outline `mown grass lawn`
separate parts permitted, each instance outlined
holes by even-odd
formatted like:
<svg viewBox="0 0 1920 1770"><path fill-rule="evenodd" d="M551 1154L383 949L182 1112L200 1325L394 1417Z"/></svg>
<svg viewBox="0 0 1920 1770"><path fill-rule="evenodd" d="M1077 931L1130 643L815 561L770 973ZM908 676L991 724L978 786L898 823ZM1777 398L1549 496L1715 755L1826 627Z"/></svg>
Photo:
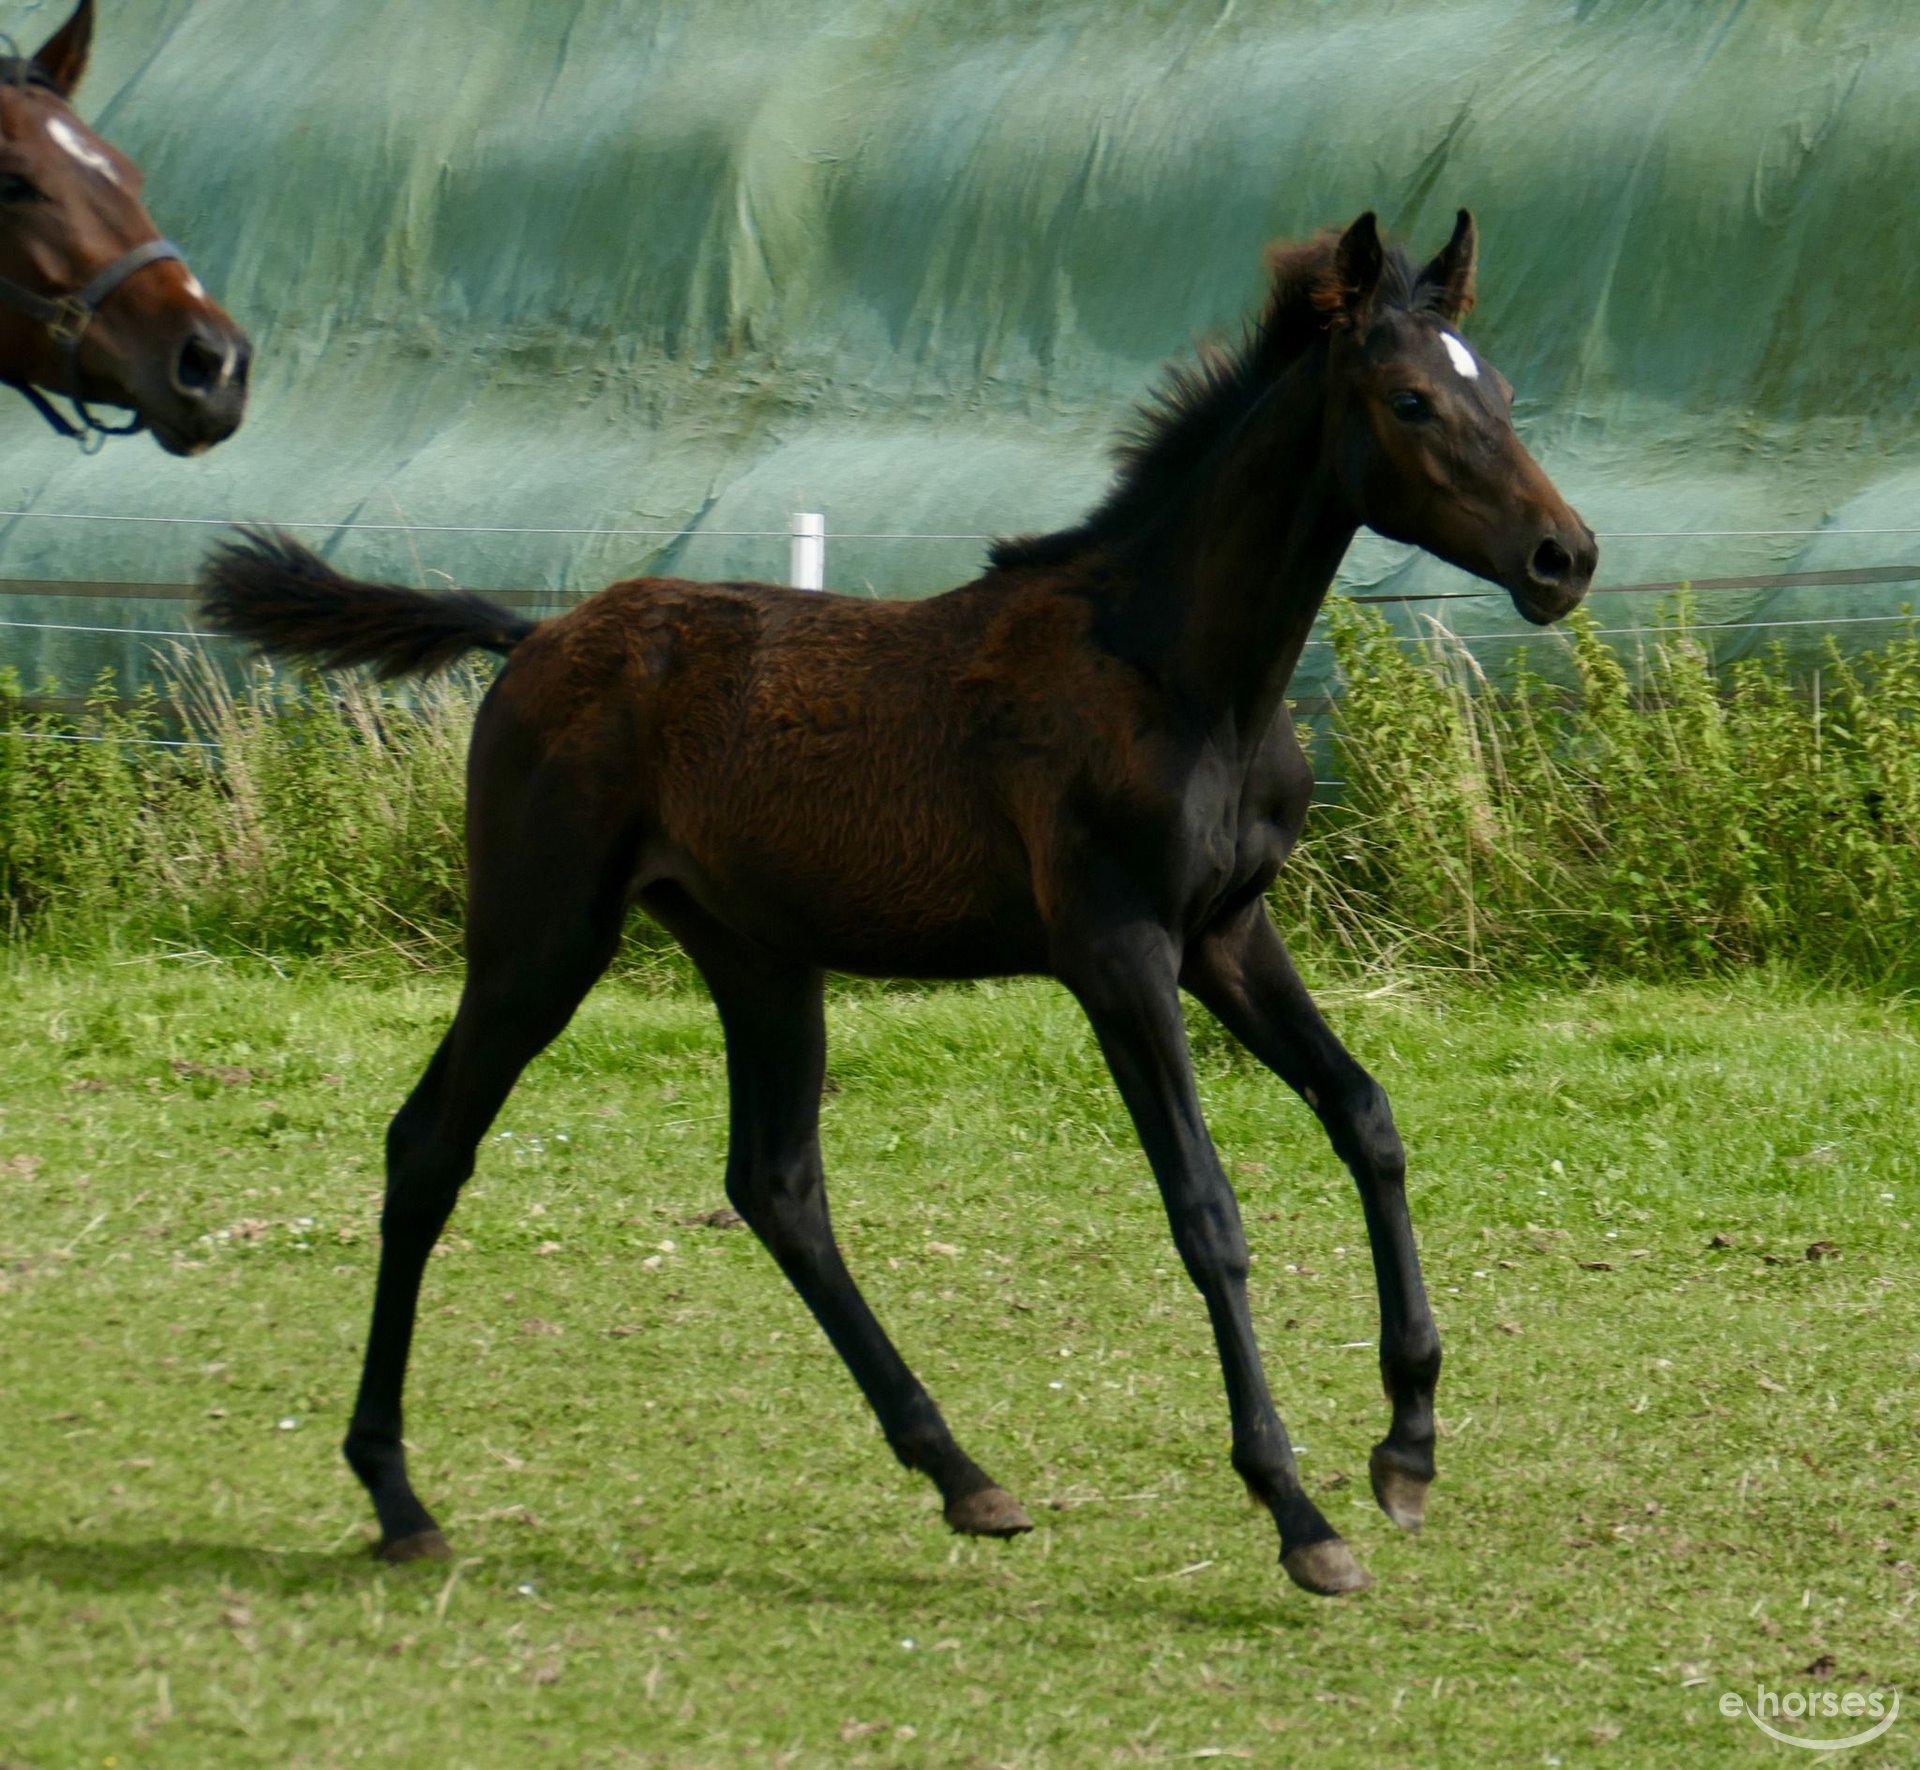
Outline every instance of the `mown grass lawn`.
<svg viewBox="0 0 1920 1770"><path fill-rule="evenodd" d="M1441 1475L1424 1537L1399 1541L1366 1496L1365 1453L1382 1428L1371 1279L1352 1192L1303 1108L1207 1027L1194 1027L1205 1098L1246 1207L1268 1364L1309 1480L1380 1583L1334 1604L1291 1589L1227 1465L1224 1401L1202 1310L1175 1258L1143 1162L1084 1028L1060 991L1038 985L838 997L825 1139L838 1223L857 1275L972 1453L1030 1506L1040 1529L1010 1546L948 1537L929 1488L893 1465L848 1379L749 1233L698 1221L721 1204L725 1073L703 1000L607 986L511 1101L429 1280L408 1421L417 1483L454 1538L457 1563L385 1569L365 1558L369 1513L337 1453L371 1291L381 1132L444 1024L453 986L141 962L14 968L0 994L0 1753L5 1766L1094 1765L1222 1759L1281 1765L1667 1765L1800 1759L1717 1707L1724 1691L1918 1691L1920 1048L1916 1013L1783 985L1506 996L1334 995L1332 1015L1393 1094L1413 1161L1416 1215L1447 1352ZM1920 1759L1920 1712L1841 1762L1890 1766Z"/></svg>

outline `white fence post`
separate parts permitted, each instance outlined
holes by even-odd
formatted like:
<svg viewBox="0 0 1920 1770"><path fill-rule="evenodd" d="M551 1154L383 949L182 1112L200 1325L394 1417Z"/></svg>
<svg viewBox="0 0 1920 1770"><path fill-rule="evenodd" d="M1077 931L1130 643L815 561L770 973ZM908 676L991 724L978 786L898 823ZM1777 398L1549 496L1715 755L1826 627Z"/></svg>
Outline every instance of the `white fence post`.
<svg viewBox="0 0 1920 1770"><path fill-rule="evenodd" d="M790 517L790 584L795 588L813 591L823 590L825 579L825 525L823 513L795 512Z"/></svg>

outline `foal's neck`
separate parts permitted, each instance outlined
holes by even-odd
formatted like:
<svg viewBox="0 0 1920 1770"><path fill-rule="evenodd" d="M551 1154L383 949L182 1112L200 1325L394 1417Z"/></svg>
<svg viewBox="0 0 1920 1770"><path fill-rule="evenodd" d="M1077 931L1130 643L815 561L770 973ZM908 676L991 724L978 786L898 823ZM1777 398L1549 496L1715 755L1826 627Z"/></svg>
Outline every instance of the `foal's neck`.
<svg viewBox="0 0 1920 1770"><path fill-rule="evenodd" d="M1357 527L1323 456L1326 353L1316 348L1292 367L1233 422L1132 548L1142 579L1140 595L1156 604L1161 673L1216 728L1224 728L1238 749L1251 753L1273 723L1316 616Z"/></svg>

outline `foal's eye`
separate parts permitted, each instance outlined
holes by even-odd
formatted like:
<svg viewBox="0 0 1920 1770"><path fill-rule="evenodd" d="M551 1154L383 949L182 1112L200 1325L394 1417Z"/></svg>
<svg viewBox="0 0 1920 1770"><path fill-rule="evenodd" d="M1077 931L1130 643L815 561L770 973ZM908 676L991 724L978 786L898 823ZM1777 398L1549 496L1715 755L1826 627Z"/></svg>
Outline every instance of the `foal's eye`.
<svg viewBox="0 0 1920 1770"><path fill-rule="evenodd" d="M1423 394L1409 390L1403 390L1390 396L1388 404L1390 409L1397 418L1407 422L1417 422L1432 416L1432 406Z"/></svg>
<svg viewBox="0 0 1920 1770"><path fill-rule="evenodd" d="M31 181L19 174L0 174L0 203L19 204L35 203L44 200L43 195Z"/></svg>

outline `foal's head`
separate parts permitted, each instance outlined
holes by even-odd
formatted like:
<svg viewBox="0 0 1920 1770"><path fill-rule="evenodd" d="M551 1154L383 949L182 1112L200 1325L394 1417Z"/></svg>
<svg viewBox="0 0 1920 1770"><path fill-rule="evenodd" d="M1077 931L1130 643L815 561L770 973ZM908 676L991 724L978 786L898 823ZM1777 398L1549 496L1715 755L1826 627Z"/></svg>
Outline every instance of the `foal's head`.
<svg viewBox="0 0 1920 1770"><path fill-rule="evenodd" d="M1312 302L1329 324L1327 443L1342 493L1361 522L1392 539L1410 542L1507 589L1525 618L1541 625L1570 613L1587 592L1598 559L1595 538L1522 445L1512 426L1510 383L1459 336L1458 324L1473 304L1477 230L1463 209L1449 244L1421 270L1382 244L1372 212L1363 215L1334 243L1281 249L1274 261L1278 277L1310 270ZM1309 268L1304 255L1317 249L1318 262Z"/></svg>
<svg viewBox="0 0 1920 1770"><path fill-rule="evenodd" d="M13 285L0 308L0 382L130 408L170 453L198 454L234 432L244 411L250 347L246 338L176 255L156 256L125 270L124 280L92 291L98 309L88 318L72 300L122 264L123 257L160 237L140 198L141 172L124 154L94 134L67 104L86 68L93 27L92 0L82 0L68 22L31 58L0 57L0 276Z"/></svg>

